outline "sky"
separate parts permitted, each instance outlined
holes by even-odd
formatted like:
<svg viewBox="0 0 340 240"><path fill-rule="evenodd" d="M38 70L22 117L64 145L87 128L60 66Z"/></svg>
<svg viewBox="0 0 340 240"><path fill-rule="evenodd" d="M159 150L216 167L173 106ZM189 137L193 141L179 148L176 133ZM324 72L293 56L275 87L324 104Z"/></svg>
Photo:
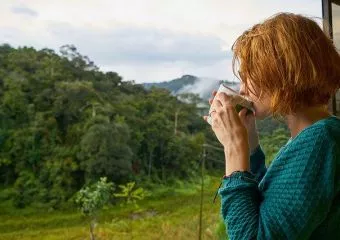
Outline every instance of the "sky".
<svg viewBox="0 0 340 240"><path fill-rule="evenodd" d="M89 57L103 71L113 71L122 76L124 80L133 80L137 83L167 81L188 74L200 77L222 79L232 81L238 80L232 73L231 65L232 53L230 49L236 38L244 31L254 25L279 12L290 12L302 14L314 18L321 24L321 0L239 0L235 1L225 0L63 0L56 1L38 0L0 0L0 44L7 43L14 47L25 46L32 46L38 49L47 48L54 49L57 53L62 45L69 44L75 45L80 53Z"/></svg>

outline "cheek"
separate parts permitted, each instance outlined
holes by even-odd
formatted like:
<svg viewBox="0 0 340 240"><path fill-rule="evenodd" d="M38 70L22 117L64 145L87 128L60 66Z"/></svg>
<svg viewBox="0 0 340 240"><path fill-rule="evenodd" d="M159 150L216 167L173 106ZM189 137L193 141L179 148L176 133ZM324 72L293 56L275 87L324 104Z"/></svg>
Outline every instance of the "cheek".
<svg viewBox="0 0 340 240"><path fill-rule="evenodd" d="M256 115L256 118L260 120L265 118L266 112L262 105L260 104L262 103L257 102L253 104Z"/></svg>
<svg viewBox="0 0 340 240"><path fill-rule="evenodd" d="M269 96L262 96L262 100L261 102L258 98L258 96L254 95L252 91L249 91L248 99L253 102L253 106L256 113L256 118L260 120L265 118L269 116L270 114L270 100Z"/></svg>
<svg viewBox="0 0 340 240"><path fill-rule="evenodd" d="M262 106L259 102L255 102L254 101L253 106L257 114L260 114L258 113L262 112Z"/></svg>
<svg viewBox="0 0 340 240"><path fill-rule="evenodd" d="M254 106L253 104L256 113L256 117L259 119L263 119L267 117L269 114L269 106L266 106L265 104L258 101L259 102L254 102Z"/></svg>

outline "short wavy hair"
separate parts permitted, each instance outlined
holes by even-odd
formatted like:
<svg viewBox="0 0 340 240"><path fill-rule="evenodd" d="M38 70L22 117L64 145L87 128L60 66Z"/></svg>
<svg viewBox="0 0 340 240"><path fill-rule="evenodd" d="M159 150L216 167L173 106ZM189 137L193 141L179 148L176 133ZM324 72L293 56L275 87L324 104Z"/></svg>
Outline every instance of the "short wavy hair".
<svg viewBox="0 0 340 240"><path fill-rule="evenodd" d="M234 53L233 62L232 62L234 74L245 84L245 88L248 89L249 84L260 90L252 93L261 98L263 93L267 93L271 98L271 111L273 115L281 116L295 112L304 107L309 106L323 105L328 103L330 97L334 95L340 86L340 57L330 38L326 36L316 22L304 16L288 13L281 13L274 16L244 32L235 42L232 47Z"/></svg>

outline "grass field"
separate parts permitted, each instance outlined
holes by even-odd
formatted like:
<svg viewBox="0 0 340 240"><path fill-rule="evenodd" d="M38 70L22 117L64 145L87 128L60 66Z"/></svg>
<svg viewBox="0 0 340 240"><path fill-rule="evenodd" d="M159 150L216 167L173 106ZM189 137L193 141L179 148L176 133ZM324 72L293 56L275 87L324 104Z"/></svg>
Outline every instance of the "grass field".
<svg viewBox="0 0 340 240"><path fill-rule="evenodd" d="M200 189L199 185L184 185L175 192L169 196L164 196L160 198L146 199L139 203L140 208L137 212L132 206L115 206L103 210L98 218L98 224L95 231L97 239L118 239L116 240L135 239L147 240L154 239L198 239L200 203ZM14 209L9 202L0 204L0 239L40 240L44 239L48 240L71 239L90 239L88 219L82 216L76 209L68 211L48 211L42 208ZM205 179L202 230L202 239L226 239L224 226L220 218L220 199L216 200L214 205L212 201L216 190L221 180L216 177L209 177Z"/></svg>

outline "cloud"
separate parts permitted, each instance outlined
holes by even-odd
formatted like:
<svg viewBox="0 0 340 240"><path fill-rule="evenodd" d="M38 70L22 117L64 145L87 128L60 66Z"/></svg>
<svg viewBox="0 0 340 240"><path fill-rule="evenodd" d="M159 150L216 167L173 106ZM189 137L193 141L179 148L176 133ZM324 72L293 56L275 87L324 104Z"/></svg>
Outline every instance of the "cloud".
<svg viewBox="0 0 340 240"><path fill-rule="evenodd" d="M192 33L202 33L217 36L227 42L226 47L230 48L231 45L238 35L246 29L272 15L276 13L285 11L306 14L310 16L321 16L321 0L283 0L279 1L267 0L256 1L252 0L227 1L223 0L203 0L197 1L167 0L160 1L156 0L90 0L86 1L78 0L61 0L57 1L35 0L30 0L28 6L38 11L40 22L55 21L64 21L76 26L83 26L97 28L104 28L111 29L117 26L126 25L137 27L144 27L162 29ZM3 2L20 2L16 0L1 0ZM22 24L22 21L11 20L17 24ZM0 18L5 15L1 14Z"/></svg>
<svg viewBox="0 0 340 240"><path fill-rule="evenodd" d="M321 0L284 0L279 1L265 0L261 1L245 0L234 1L216 0L189 1L175 0L170 1L148 0L90 0L85 3L81 0L63 0L57 1L35 0L28 1L20 0L1 0L0 15L0 43L6 42L16 47L25 45L37 48L52 48L58 52L58 48L65 44L74 44L82 54L86 55L102 69L116 71L127 80L133 79L138 82L145 81L160 81L173 79L186 74L222 79L234 80L231 71L231 52L221 50L228 50L236 38L245 30L253 25L278 12L286 11L321 17Z"/></svg>
<svg viewBox="0 0 340 240"><path fill-rule="evenodd" d="M21 7L17 6L11 8L11 12L15 14L19 14L26 15L32 17L37 17L38 15L38 13L32 9L31 9L27 7L19 6Z"/></svg>
<svg viewBox="0 0 340 240"><path fill-rule="evenodd" d="M5 34L0 37L0 42L6 42L16 47L25 45L40 48L51 48L58 52L59 47L65 44L74 44L82 55L87 55L102 71L115 71L121 75L126 80L134 80L137 82L153 82L170 80L186 74L190 74L204 77L225 78L230 79L231 75L229 70L231 59L231 52L222 51L222 46L223 42L218 38L201 34L191 34L171 31L146 28L131 28L133 27L100 30L96 29L75 27L67 23L57 22L50 22L46 28L42 30L45 33L36 39L38 33L34 32L30 33L16 28L0 28Z"/></svg>
<svg viewBox="0 0 340 240"><path fill-rule="evenodd" d="M193 93L198 94L201 98L205 98L205 99L209 97L213 89L216 89L221 79L209 78L198 78L198 82L197 80L194 84L184 86L184 87L180 89L178 93Z"/></svg>
<svg viewBox="0 0 340 240"><path fill-rule="evenodd" d="M222 79L230 81L238 81L231 71L231 59L227 59L211 64L207 64L203 66L198 64L180 61L176 62L143 63L135 64L131 63L121 64L117 64L102 66L101 67L102 70L107 71L109 70L118 72L126 80L134 80L138 83L143 82L153 82L168 81L182 76L187 74L197 76L203 79L209 79L211 78Z"/></svg>
<svg viewBox="0 0 340 240"><path fill-rule="evenodd" d="M68 44L74 44L80 51L84 50L94 61L104 65L119 63L141 63L152 62L154 63L184 61L192 63L208 64L225 59L226 57L230 57L230 53L222 50L223 45L223 41L217 37L200 34L192 34L159 29L134 27L122 27L111 29L96 29L76 27L66 23L54 22L49 24L47 30L52 36L52 38Z"/></svg>

